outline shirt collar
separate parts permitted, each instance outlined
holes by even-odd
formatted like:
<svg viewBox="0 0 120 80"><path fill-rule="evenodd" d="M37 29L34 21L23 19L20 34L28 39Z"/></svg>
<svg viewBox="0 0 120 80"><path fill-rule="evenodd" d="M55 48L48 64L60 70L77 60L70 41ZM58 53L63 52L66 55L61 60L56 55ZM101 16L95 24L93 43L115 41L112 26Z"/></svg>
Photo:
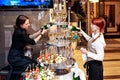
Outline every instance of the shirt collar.
<svg viewBox="0 0 120 80"><path fill-rule="evenodd" d="M92 35L93 40L94 39L98 37L100 33L94 34L93 32Z"/></svg>

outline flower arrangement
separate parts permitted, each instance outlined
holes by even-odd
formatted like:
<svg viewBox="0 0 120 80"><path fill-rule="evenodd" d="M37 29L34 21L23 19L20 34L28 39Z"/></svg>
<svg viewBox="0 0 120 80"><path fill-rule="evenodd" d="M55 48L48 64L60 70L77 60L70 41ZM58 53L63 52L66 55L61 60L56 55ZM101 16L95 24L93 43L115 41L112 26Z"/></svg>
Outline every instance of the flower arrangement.
<svg viewBox="0 0 120 80"><path fill-rule="evenodd" d="M43 67L35 67L31 69L28 70L28 68L26 69L25 76L25 80L51 80L55 77L55 73L48 68L46 70L45 66L41 66Z"/></svg>

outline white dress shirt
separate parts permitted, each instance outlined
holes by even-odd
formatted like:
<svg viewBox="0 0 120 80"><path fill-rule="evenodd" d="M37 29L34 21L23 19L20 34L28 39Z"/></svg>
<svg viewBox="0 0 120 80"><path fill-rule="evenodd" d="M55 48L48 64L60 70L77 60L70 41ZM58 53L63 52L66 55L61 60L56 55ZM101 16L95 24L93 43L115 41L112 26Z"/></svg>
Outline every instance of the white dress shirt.
<svg viewBox="0 0 120 80"><path fill-rule="evenodd" d="M102 33L97 33L97 34L94 34L92 33L92 37L89 36L89 35L87 35L86 33L83 34L84 37L85 37L86 40L89 41L91 38L95 39L95 38L97 38L95 41L92 43L92 48L94 48L96 50L96 53L93 53L89 51L88 52L86 56L84 55L84 58L85 60L84 61L86 61L87 59L85 58L89 57L95 60L98 60L98 61L103 61L104 58L104 48L105 48L106 44L105 40L104 40L104 37ZM99 38L97 38L99 36L99 34L101 34Z"/></svg>

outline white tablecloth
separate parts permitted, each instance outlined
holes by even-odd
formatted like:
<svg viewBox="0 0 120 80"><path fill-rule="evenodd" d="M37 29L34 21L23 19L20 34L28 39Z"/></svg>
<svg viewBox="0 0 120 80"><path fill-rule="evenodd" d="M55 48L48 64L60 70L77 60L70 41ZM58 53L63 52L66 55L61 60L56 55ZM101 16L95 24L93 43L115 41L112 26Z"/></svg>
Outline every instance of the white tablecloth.
<svg viewBox="0 0 120 80"><path fill-rule="evenodd" d="M68 73L64 75L59 75L54 77L56 78L52 80L73 80L73 72L74 72L76 77L79 76L80 76L80 79L82 80L86 80L86 78L84 72L84 71L79 68L78 69L78 64L76 62L73 68L70 69L72 70Z"/></svg>

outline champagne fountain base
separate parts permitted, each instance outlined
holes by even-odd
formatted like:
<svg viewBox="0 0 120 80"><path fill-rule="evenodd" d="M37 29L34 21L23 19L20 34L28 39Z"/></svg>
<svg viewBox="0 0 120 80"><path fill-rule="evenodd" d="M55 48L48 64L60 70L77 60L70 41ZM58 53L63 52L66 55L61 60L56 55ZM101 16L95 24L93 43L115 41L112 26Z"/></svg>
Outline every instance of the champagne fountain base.
<svg viewBox="0 0 120 80"><path fill-rule="evenodd" d="M73 72L69 72L69 73L62 75L56 75L54 79L52 80L73 80Z"/></svg>
<svg viewBox="0 0 120 80"><path fill-rule="evenodd" d="M71 71L68 69L56 69L55 71L56 75L63 75L69 73Z"/></svg>

